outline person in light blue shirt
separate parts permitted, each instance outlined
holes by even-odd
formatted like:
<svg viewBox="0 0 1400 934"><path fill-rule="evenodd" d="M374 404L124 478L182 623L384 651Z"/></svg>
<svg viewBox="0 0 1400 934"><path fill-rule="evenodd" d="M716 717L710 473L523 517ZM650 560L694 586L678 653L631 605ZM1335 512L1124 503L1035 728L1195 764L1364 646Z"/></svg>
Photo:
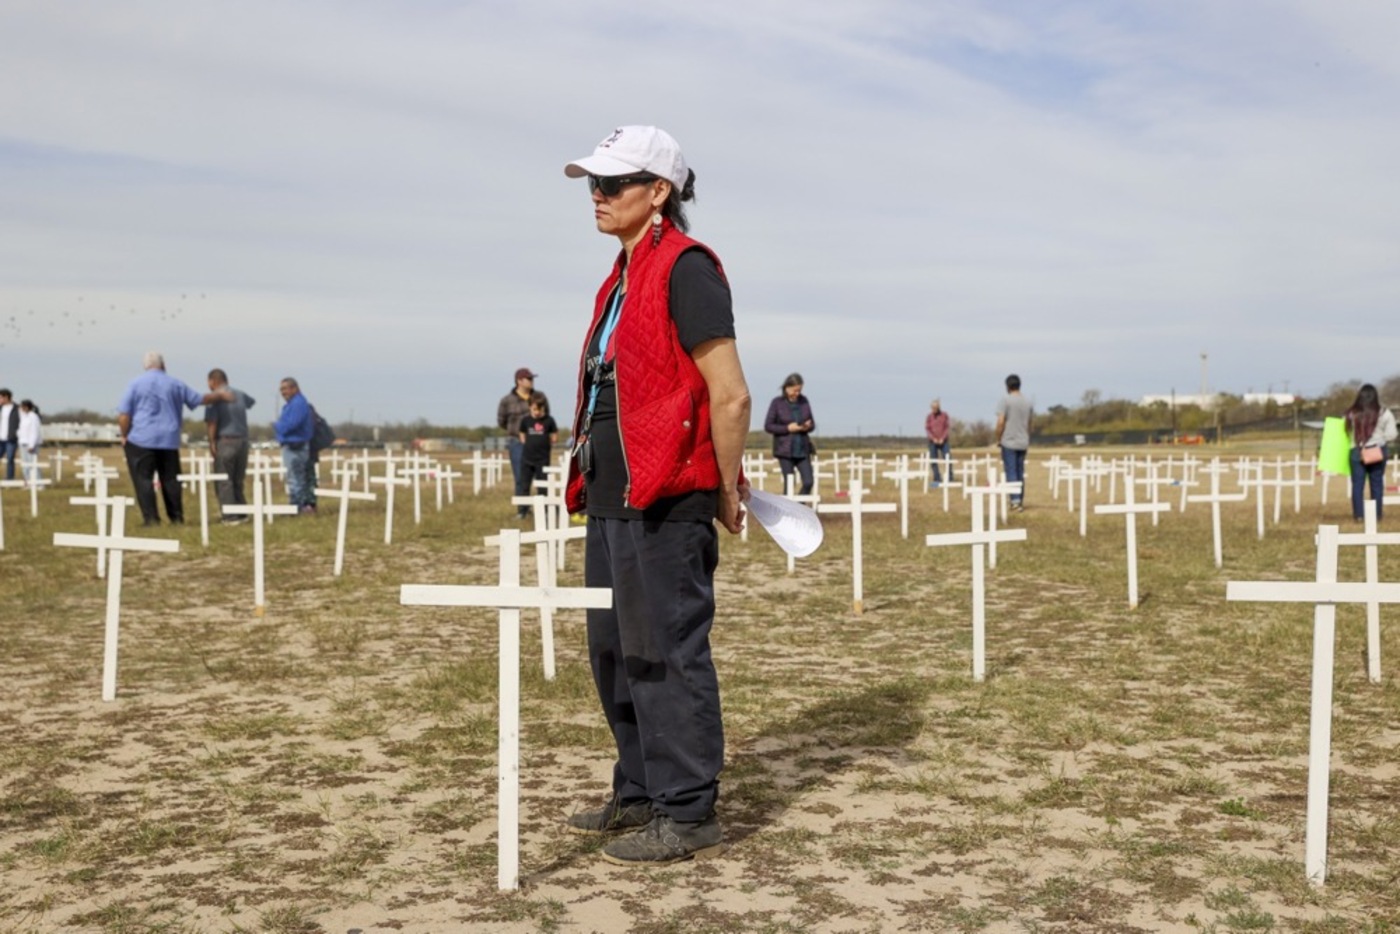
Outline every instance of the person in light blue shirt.
<svg viewBox="0 0 1400 934"><path fill-rule="evenodd" d="M279 391L285 403L281 413L274 425L275 436L281 446L289 501L299 508L299 514L312 515L316 514L315 469L310 443L315 431L314 410L301 391L296 380L288 376L280 382Z"/></svg>
<svg viewBox="0 0 1400 934"><path fill-rule="evenodd" d="M159 525L160 519L155 493L155 477L159 478L167 519L173 524L184 523L181 486L177 478L180 471L179 450L182 438L183 410L230 399L227 392L200 393L166 373L163 355L151 350L143 357L143 373L129 384L118 405L118 423L122 445L145 526Z"/></svg>

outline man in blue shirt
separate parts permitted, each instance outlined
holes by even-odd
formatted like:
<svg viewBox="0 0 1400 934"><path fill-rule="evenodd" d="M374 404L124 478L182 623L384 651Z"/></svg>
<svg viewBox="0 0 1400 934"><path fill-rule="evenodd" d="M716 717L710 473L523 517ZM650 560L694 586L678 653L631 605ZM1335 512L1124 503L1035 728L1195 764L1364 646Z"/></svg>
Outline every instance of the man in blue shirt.
<svg viewBox="0 0 1400 934"><path fill-rule="evenodd" d="M149 351L143 357L143 374L130 383L118 405L118 425L126 459L145 526L159 525L160 519L154 488L155 476L159 476L167 518L173 524L183 524L182 486L177 478L180 471L179 450L181 443L183 409L232 399L228 392L213 392L203 395L165 372L165 363L160 353Z"/></svg>
<svg viewBox="0 0 1400 934"><path fill-rule="evenodd" d="M281 445L288 495L291 503L299 507L299 515L316 515L315 475L310 443L315 431L314 410L300 390L296 380L289 377L280 382L279 391L286 404L274 425L275 437Z"/></svg>

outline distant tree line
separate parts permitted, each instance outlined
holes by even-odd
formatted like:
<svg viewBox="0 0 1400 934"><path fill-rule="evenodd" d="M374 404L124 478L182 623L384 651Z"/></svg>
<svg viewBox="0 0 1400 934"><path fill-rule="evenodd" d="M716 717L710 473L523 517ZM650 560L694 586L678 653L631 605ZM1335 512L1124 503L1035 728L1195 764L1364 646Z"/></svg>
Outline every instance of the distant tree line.
<svg viewBox="0 0 1400 934"><path fill-rule="evenodd" d="M1150 437L1159 439L1173 435L1209 435L1218 429L1226 433L1254 428L1284 430L1296 421L1313 421L1345 412L1364 381L1356 379L1332 383L1320 397L1298 397L1297 405L1281 405L1274 401L1246 403L1241 395L1220 394L1216 408L1207 410L1195 405L1176 405L1160 402L1145 406L1124 399L1105 399L1098 389L1085 390L1077 406L1055 404L1037 412L1034 427L1036 436ZM419 439L448 439L475 443L504 434L494 426L440 425L421 419L377 425L346 421L333 423L337 436L353 444L374 442L385 443L405 445ZM994 426L987 419L969 422L952 419L952 443L955 448L990 446L994 440ZM114 417L85 409L72 409L46 414L46 422L110 423ZM878 435L843 439L830 438L828 442L845 447L854 442L869 448L907 446L908 437ZM1400 406L1400 373L1377 383L1383 403ZM274 438L270 424L250 424L251 441L269 441ZM193 440L205 437L203 420L185 420L185 430ZM761 431L753 431L748 438L749 447L766 448L770 438ZM824 439L814 439L819 449Z"/></svg>

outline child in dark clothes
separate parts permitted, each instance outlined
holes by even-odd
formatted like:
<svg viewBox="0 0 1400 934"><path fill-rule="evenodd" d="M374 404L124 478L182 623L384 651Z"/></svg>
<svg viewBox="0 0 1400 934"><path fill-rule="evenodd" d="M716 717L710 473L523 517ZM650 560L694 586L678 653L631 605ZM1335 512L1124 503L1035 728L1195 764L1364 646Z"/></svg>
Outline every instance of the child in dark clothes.
<svg viewBox="0 0 1400 934"><path fill-rule="evenodd" d="M535 481L545 479L544 468L550 464L552 445L558 441L558 429L554 419L549 415L548 400L544 393L534 392L530 399L530 415L523 419L519 427L519 437L523 447L521 460L524 477L523 489L527 491L527 495L533 495ZM517 515L523 519L531 513L528 506L520 506Z"/></svg>

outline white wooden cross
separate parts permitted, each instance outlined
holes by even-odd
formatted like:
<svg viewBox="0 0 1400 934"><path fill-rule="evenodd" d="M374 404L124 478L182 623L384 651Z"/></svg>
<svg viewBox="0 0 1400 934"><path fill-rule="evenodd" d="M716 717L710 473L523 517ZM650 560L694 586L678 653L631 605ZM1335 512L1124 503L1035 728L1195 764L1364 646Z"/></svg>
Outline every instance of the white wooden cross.
<svg viewBox="0 0 1400 934"><path fill-rule="evenodd" d="M1028 535L1025 529L990 530L984 527L984 497L978 494L971 499L971 531L967 533L929 534L925 540L926 546L972 546L973 680L981 682L985 677L985 646L986 642L985 599L985 548L998 541L1024 541Z"/></svg>
<svg viewBox="0 0 1400 934"><path fill-rule="evenodd" d="M1302 487L1313 487L1316 483L1316 456L1306 461L1300 457L1296 457L1286 464L1293 468L1293 477L1288 485L1292 487L1294 492L1294 498L1295 514L1300 513L1302 504Z"/></svg>
<svg viewBox="0 0 1400 934"><path fill-rule="evenodd" d="M831 479L833 492L840 490L840 458L834 455L813 455L811 459L813 471L813 493L819 495L822 480Z"/></svg>
<svg viewBox="0 0 1400 934"><path fill-rule="evenodd" d="M1116 514L1125 516L1126 527L1128 594L1129 607L1135 609L1139 604L1137 562L1136 518L1138 514L1149 513L1155 518L1161 512L1170 511L1170 503L1149 502L1140 504L1136 502L1134 478L1131 473L1125 478L1125 502L1121 504L1109 504L1095 505L1094 510L1096 514Z"/></svg>
<svg viewBox="0 0 1400 934"><path fill-rule="evenodd" d="M1220 507L1223 502L1242 502L1247 497L1247 491L1231 494L1220 493L1220 475L1226 469L1221 466L1220 461L1216 458L1208 468L1202 468L1211 478L1211 493L1185 497L1190 502L1205 502L1211 504L1215 566L1219 568L1223 567L1222 529Z"/></svg>
<svg viewBox="0 0 1400 934"><path fill-rule="evenodd" d="M1175 482L1169 473L1164 475L1160 471L1161 464L1149 456L1146 460L1146 476L1137 480L1138 484L1146 487L1149 492L1149 501L1156 506L1160 501L1160 488L1171 485ZM1151 515L1152 523L1154 527L1158 526L1161 512L1170 510L1154 510Z"/></svg>
<svg viewBox="0 0 1400 934"><path fill-rule="evenodd" d="M63 477L63 471L62 466L65 461L71 459L58 448L54 448L50 454L50 462L54 470L55 481L61 484Z"/></svg>
<svg viewBox="0 0 1400 934"><path fill-rule="evenodd" d="M395 501L395 488L402 486L408 486L411 481L406 477L395 477L395 464L391 458L385 463L385 476L371 478L369 482L373 484L384 485L386 492L386 503L384 544L392 544L393 525Z"/></svg>
<svg viewBox="0 0 1400 934"><path fill-rule="evenodd" d="M299 508L293 504L274 504L266 500L263 484L255 480L252 485L254 502L250 505L230 505L223 508L224 513L235 515L248 515L252 517L254 545L254 617L265 616L265 543L264 518L270 519L273 514L296 515Z"/></svg>
<svg viewBox="0 0 1400 934"><path fill-rule="evenodd" d="M751 479L759 475L767 474L771 470L775 469L776 461L767 454L761 451L753 454L745 454L744 459L744 472L746 477Z"/></svg>
<svg viewBox="0 0 1400 934"><path fill-rule="evenodd" d="M496 607L499 611L498 842L498 889L513 890L519 887L520 679L520 620L522 608L606 608L612 605L612 590L603 588L527 588L520 585L520 531L507 528L500 533L501 560L498 586L402 585L400 603L406 606Z"/></svg>
<svg viewBox="0 0 1400 934"><path fill-rule="evenodd" d="M38 489L50 487L51 481L44 479L40 479L38 465L36 464L25 469L23 478L19 479L0 482L5 488L20 489L25 489L29 490L30 512L32 518L38 518Z"/></svg>
<svg viewBox="0 0 1400 934"><path fill-rule="evenodd" d="M1364 533L1342 533L1338 535L1339 546L1361 545L1365 547L1365 561L1366 583L1373 584L1379 583L1378 560L1378 545L1400 545L1400 533L1380 533L1377 528L1376 505L1374 500L1366 500L1363 505L1364 513ZM1381 679L1380 657L1381 653L1380 638L1379 602L1373 600L1366 603L1367 621L1367 644L1368 678L1373 683L1379 683Z"/></svg>
<svg viewBox="0 0 1400 934"><path fill-rule="evenodd" d="M441 512L443 508L443 498L444 486L446 490L446 500L449 505L455 502L454 491L455 493L454 481L463 477L463 473L453 468L445 462L438 466L434 476L436 487L436 505L437 511Z"/></svg>
<svg viewBox="0 0 1400 934"><path fill-rule="evenodd" d="M109 480L117 478L120 474L116 468L108 467L101 458L90 453L85 453L78 458L79 468L76 476L83 481L84 492L90 492L93 480L100 475L106 476Z"/></svg>
<svg viewBox="0 0 1400 934"><path fill-rule="evenodd" d="M0 480L0 495L6 489L23 489L25 485L23 480ZM0 548L3 548L4 543L3 534L3 507L0 503Z"/></svg>
<svg viewBox="0 0 1400 934"><path fill-rule="evenodd" d="M473 494L479 496L483 485L483 474L486 469L486 465L480 450L473 450L471 460L473 480Z"/></svg>
<svg viewBox="0 0 1400 934"><path fill-rule="evenodd" d="M1200 464L1199 459L1188 454L1184 454L1181 461L1182 475L1178 483L1181 493L1178 511L1184 515L1188 503L1189 491L1200 484L1196 477ZM1170 471L1171 465L1171 459L1169 456L1168 465Z"/></svg>
<svg viewBox="0 0 1400 934"><path fill-rule="evenodd" d="M1069 466L1068 460L1057 454L1053 454L1044 462L1047 470L1048 483L1052 499L1057 501L1060 497L1060 487L1065 478L1062 471Z"/></svg>
<svg viewBox="0 0 1400 934"><path fill-rule="evenodd" d="M909 515L908 498L908 488L910 480L921 480L927 476L926 472L911 467L907 455L900 455L893 470L885 472L883 476L887 479L893 480L899 487L899 507L901 534L902 538L908 539L908 519Z"/></svg>
<svg viewBox="0 0 1400 934"><path fill-rule="evenodd" d="M1266 479L1264 475L1265 467L1262 457L1258 463L1258 471L1254 483L1258 484L1261 498L1264 486L1272 487L1274 491L1273 500L1273 524L1277 525L1281 518L1281 506L1282 490L1284 486L1292 485L1284 477L1284 465L1281 458L1276 458L1274 469L1274 475L1272 479Z"/></svg>
<svg viewBox="0 0 1400 934"><path fill-rule="evenodd" d="M281 464L267 457L260 451L255 453L247 468L246 475L250 480L253 487L262 486L262 502L271 504L274 500L272 479L284 472ZM279 510L269 512L253 521L272 523L276 514L294 514ZM243 514L230 508L223 511L233 514Z"/></svg>
<svg viewBox="0 0 1400 934"><path fill-rule="evenodd" d="M518 533L520 545L535 544L536 550L537 584L543 591L557 587L557 576L552 556L553 549L567 540L585 538L588 530L583 526L573 526L561 528L547 528L537 512L535 531ZM555 676L555 659L553 633L553 606L541 605L540 610L542 658L545 680L553 680ZM486 537L483 541L487 547L502 547L502 535Z"/></svg>
<svg viewBox="0 0 1400 934"><path fill-rule="evenodd" d="M0 550L3 550L5 546L4 534L3 491L7 486L16 487L22 484L22 481L0 481Z"/></svg>
<svg viewBox="0 0 1400 934"><path fill-rule="evenodd" d="M354 460L363 471L362 476L363 487L362 492L371 492L371 487L374 464L393 464L395 460L392 450L386 450L381 454L372 454L368 449L364 449Z"/></svg>
<svg viewBox="0 0 1400 934"><path fill-rule="evenodd" d="M30 503L31 517L38 518L38 493L40 489L49 487L53 481L40 478L40 469L37 463L31 468L30 477L26 482L30 493Z"/></svg>
<svg viewBox="0 0 1400 934"><path fill-rule="evenodd" d="M194 473L176 475L179 481L192 483L196 487L199 504L202 543L206 548L209 544L209 530L207 496L207 489L210 482L228 480L230 475L223 473L210 473L210 460L195 453L192 457L195 468Z"/></svg>
<svg viewBox="0 0 1400 934"><path fill-rule="evenodd" d="M959 488L966 486L966 479L958 481L950 479L946 479L940 482L940 487L942 495L942 505L944 513L948 513L950 509L949 500L950 489ZM964 478L975 475L969 472L971 468L966 467L958 474ZM950 458L947 463L952 464L954 461ZM949 470L951 473L951 466Z"/></svg>
<svg viewBox="0 0 1400 934"><path fill-rule="evenodd" d="M53 544L57 547L81 547L98 548L110 553L105 623L103 672L102 679L102 701L109 702L115 700L121 591L122 583L123 557L125 551L178 552L180 543L176 540L164 539L134 538L125 535L125 509L132 501L124 497L117 497L118 502L113 502L109 535L94 535L63 533L54 533Z"/></svg>
<svg viewBox="0 0 1400 934"><path fill-rule="evenodd" d="M529 507L537 531L560 528L568 524L565 494L567 485L567 472L560 467L546 467L546 477L534 481L534 492L525 496L512 496L512 505ZM551 543L551 558L558 570L564 570L565 544L568 539L560 539Z"/></svg>
<svg viewBox="0 0 1400 934"><path fill-rule="evenodd" d="M1341 604L1400 604L1400 583L1345 583L1336 581L1340 535L1338 527L1323 525L1318 529L1316 581L1312 582L1228 582L1226 600L1315 604L1310 723L1309 767L1304 865L1306 878L1316 886L1324 885L1327 868L1327 837L1336 605ZM1357 540L1369 536L1350 535L1351 544L1363 544Z"/></svg>
<svg viewBox="0 0 1400 934"><path fill-rule="evenodd" d="M1076 508L1076 495L1075 488L1077 482L1079 491L1078 497L1079 509L1079 533L1081 537L1087 537L1087 524L1089 489L1089 480L1093 472L1086 459L1082 457L1079 467L1061 468L1068 482L1067 508L1072 514Z"/></svg>
<svg viewBox="0 0 1400 934"><path fill-rule="evenodd" d="M940 466L942 475L946 478L946 482L940 481L939 486L943 488L946 484L961 485L953 483L953 467L954 461L951 455L946 458L935 458L926 450L922 450L917 457L918 468L926 482L922 485L925 496L935 487L931 477L934 464ZM948 494L945 487L944 492L944 511L948 512Z"/></svg>
<svg viewBox="0 0 1400 934"><path fill-rule="evenodd" d="M1239 474L1238 481L1241 487L1246 490L1252 487L1255 492L1257 538L1262 541L1265 535L1266 526L1265 513L1265 489L1267 485L1264 475L1264 465L1262 459L1256 462L1248 459L1243 459L1238 466Z"/></svg>
<svg viewBox="0 0 1400 934"><path fill-rule="evenodd" d="M98 537L107 536L108 508L119 503L124 507L126 503L131 502L130 498L117 496L108 496L108 478L105 473L98 472L93 478L95 489L93 495L70 497L69 502L73 505L94 505ZM106 548L97 545L97 577L104 578L106 573Z"/></svg>
<svg viewBox="0 0 1400 934"><path fill-rule="evenodd" d="M1105 464L1099 456L1081 457L1081 465L1075 474L1080 481L1079 516L1079 531L1081 537L1087 537L1087 518L1092 509L1089 499L1089 480L1093 478L1096 492L1102 491L1102 478L1107 474L1116 475L1111 465ZM1071 507L1073 503L1073 497L1071 497Z"/></svg>
<svg viewBox="0 0 1400 934"><path fill-rule="evenodd" d="M348 504L351 499L373 502L377 498L376 494L352 491L350 487L355 473L349 470L340 471L341 485L339 489L318 487L314 493L321 498L338 498L340 502L337 525L336 544L332 576L341 577L343 567L348 515Z"/></svg>
<svg viewBox="0 0 1400 934"><path fill-rule="evenodd" d="M791 474L786 477L784 496L792 501L806 505L815 511L822 499L814 493L804 495L796 492L796 484L798 479L795 475ZM787 571L790 575L795 569L795 558L790 552L786 554L787 562ZM750 524L746 520L745 529Z"/></svg>
<svg viewBox="0 0 1400 934"><path fill-rule="evenodd" d="M986 529L994 536L988 541L987 558L987 567L994 570L997 565L997 539L995 535L997 528L999 502L1004 513L1006 498L1011 494L1020 493L1024 485L1023 481L999 481L999 468L993 462L986 465L987 477L987 485L983 487L964 486L964 498L986 498Z"/></svg>
<svg viewBox="0 0 1400 934"><path fill-rule="evenodd" d="M848 492L849 499L848 503L842 504L819 503L816 510L820 513L837 514L850 514L852 519L853 565L853 609L856 614L863 614L862 514L867 513L893 513L896 509L895 503L867 503L863 501L864 489L858 484L852 483Z"/></svg>
<svg viewBox="0 0 1400 934"><path fill-rule="evenodd" d="M415 525L420 525L422 516L421 499L421 480L432 472L432 466L430 461L422 456L418 451L414 451L410 457L407 465L400 471L400 475L411 479L411 483L413 495L414 519Z"/></svg>

